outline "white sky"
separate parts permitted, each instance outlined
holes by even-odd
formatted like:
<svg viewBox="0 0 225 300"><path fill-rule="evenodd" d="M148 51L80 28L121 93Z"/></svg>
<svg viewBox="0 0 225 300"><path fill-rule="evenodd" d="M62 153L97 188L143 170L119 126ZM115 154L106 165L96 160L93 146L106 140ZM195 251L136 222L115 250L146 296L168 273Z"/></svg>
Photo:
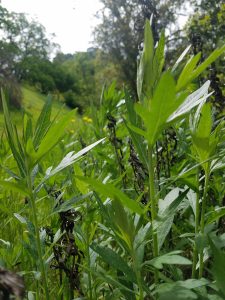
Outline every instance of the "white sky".
<svg viewBox="0 0 225 300"><path fill-rule="evenodd" d="M55 33L56 35L54 42L58 43L61 47L62 52L67 53L73 53L77 51L86 51L91 45L92 36L91 35L93 29L98 20L93 15L101 8L101 4L99 0L22 0L0 0L1 4L10 11L19 12L17 13L23 12L28 14L35 18L43 25L44 25L48 33Z"/></svg>

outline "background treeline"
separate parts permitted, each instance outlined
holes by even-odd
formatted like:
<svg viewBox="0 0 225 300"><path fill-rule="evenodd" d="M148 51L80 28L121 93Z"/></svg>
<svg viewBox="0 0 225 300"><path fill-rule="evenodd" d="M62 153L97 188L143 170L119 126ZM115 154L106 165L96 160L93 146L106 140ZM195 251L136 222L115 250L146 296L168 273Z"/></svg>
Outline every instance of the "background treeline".
<svg viewBox="0 0 225 300"><path fill-rule="evenodd" d="M31 20L24 14L20 14L8 11L0 5L0 85L9 89L11 104L18 109L21 105L21 98L20 85L26 83L35 87L44 94L53 93L55 98L66 102L69 107L79 107L81 110L93 103L98 104L103 84L108 84L115 79L119 87L126 85L132 94L136 96L136 63L142 48L144 20L152 17L153 38L158 41L159 35L164 28L167 38L167 61L172 62L177 55L190 43L194 54L201 50L203 59L208 56L209 52L223 43L225 34L225 5L222 0L214 1L207 0L193 1L185 1L175 0L171 1L137 0L101 0L103 7L97 14L101 21L94 31L94 47L84 52L69 54L60 53L60 47L53 42L54 37L47 34L45 28L35 20ZM224 98L224 59L220 58L212 67L206 77L211 78L215 101L219 109L223 108ZM180 18L185 13L189 18L187 24L181 29Z"/></svg>

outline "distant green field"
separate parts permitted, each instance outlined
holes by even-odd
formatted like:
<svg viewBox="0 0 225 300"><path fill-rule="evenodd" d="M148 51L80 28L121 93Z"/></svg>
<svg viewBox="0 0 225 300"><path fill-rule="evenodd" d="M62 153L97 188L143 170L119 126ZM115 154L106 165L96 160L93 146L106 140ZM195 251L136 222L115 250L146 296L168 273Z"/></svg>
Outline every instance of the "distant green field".
<svg viewBox="0 0 225 300"><path fill-rule="evenodd" d="M23 109L30 114L32 115L35 120L36 120L39 115L42 108L47 98L47 96L43 95L36 91L33 87L28 86L24 86L22 87L23 99L23 108L22 110L16 111L12 111L11 114L15 124L19 124L22 120L22 115ZM64 113L69 109L62 105L64 104L56 100L53 100L52 113L53 116L57 114L60 110ZM2 112L0 112L0 130L2 129L4 122L4 117Z"/></svg>
<svg viewBox="0 0 225 300"><path fill-rule="evenodd" d="M22 86L23 98L23 106L25 110L31 114L32 114L35 119L37 118L42 108L47 97L46 95L43 95L39 93L33 88L29 86L23 87ZM69 110L61 103L53 98L53 102L52 111L53 115L57 114L59 111L60 110L62 110L64 113Z"/></svg>

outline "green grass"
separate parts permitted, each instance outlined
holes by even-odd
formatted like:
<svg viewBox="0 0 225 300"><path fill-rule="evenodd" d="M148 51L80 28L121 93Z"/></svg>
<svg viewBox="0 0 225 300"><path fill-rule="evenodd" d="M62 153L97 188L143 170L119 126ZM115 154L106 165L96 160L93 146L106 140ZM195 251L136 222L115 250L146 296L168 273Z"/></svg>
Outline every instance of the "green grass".
<svg viewBox="0 0 225 300"><path fill-rule="evenodd" d="M46 95L41 94L35 90L35 88L28 86L24 86L22 87L23 99L23 106L25 110L31 114L32 114L35 120L39 115L41 111L47 97ZM52 110L53 116L56 115L62 108L63 113L70 111L60 102L53 97L53 103Z"/></svg>
<svg viewBox="0 0 225 300"><path fill-rule="evenodd" d="M13 120L16 125L20 124L22 120L22 113L24 109L27 113L32 115L34 120L38 120L37 119L47 98L47 96L40 93L33 87L26 85L27 86L22 86L22 92L23 96L22 103L22 108L21 110L17 110L11 111L11 115ZM65 113L69 111L69 109L63 105L63 103L57 100L53 96L52 114L53 118L61 109L61 113ZM4 121L4 116L2 111L0 111L0 130L1 132L3 127Z"/></svg>

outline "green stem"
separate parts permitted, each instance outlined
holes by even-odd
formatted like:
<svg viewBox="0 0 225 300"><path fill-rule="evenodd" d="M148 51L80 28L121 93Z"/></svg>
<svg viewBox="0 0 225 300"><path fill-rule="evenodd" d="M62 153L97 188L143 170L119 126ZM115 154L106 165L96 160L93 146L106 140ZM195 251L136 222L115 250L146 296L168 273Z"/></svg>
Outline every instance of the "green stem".
<svg viewBox="0 0 225 300"><path fill-rule="evenodd" d="M153 240L153 256L154 258L158 256L158 242L157 233L154 229L154 221L155 221L157 216L156 205L155 186L154 170L153 151L153 147L150 145L148 146L149 162L149 187L150 192L149 192L151 208L151 221ZM155 274L155 283L159 282L158 281L158 272L156 269Z"/></svg>
<svg viewBox="0 0 225 300"><path fill-rule="evenodd" d="M89 246L90 248L89 237L89 229L87 225L86 232L86 254L87 260L88 276L88 285L89 295L89 299L91 300L93 299L92 288L92 279L90 270L91 266L90 255ZM87 214L89 210L89 204L87 200L87 204L86 208Z"/></svg>
<svg viewBox="0 0 225 300"><path fill-rule="evenodd" d="M139 290L139 295L138 300L144 300L143 288L142 284L141 273L139 266L137 265L136 254L134 249L133 248L131 252L133 262L133 266L137 280L137 282Z"/></svg>
<svg viewBox="0 0 225 300"><path fill-rule="evenodd" d="M200 210L199 193L199 168L197 168L196 181L197 185L196 202L195 219L195 242L193 252L193 256L192 273L192 278L196 278L196 268L198 257L198 252L196 243L196 239L199 232L199 222Z"/></svg>
<svg viewBox="0 0 225 300"><path fill-rule="evenodd" d="M50 299L48 288L47 279L46 269L44 263L42 253L41 243L37 215L37 210L36 205L35 198L32 187L32 183L30 175L28 173L28 180L27 182L30 193L30 202L32 211L34 227L35 227L36 242L38 255L38 259L40 264L41 273L42 275L44 288L45 294L45 299L48 300Z"/></svg>
<svg viewBox="0 0 225 300"><path fill-rule="evenodd" d="M89 270L90 268L90 256L89 245L87 245L87 252L86 250L87 254L87 258L88 270L88 279L89 299L91 300L93 299L92 290L92 285L91 274Z"/></svg>
<svg viewBox="0 0 225 300"><path fill-rule="evenodd" d="M201 235L203 238L205 226L205 220L206 202L209 179L209 172L207 171L206 170L205 175L204 189L202 201L201 213L200 230ZM203 258L204 256L204 251L203 247L200 252L199 265L199 278L202 278L204 266Z"/></svg>

